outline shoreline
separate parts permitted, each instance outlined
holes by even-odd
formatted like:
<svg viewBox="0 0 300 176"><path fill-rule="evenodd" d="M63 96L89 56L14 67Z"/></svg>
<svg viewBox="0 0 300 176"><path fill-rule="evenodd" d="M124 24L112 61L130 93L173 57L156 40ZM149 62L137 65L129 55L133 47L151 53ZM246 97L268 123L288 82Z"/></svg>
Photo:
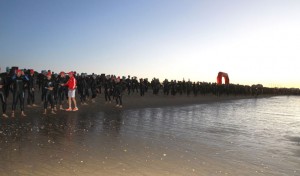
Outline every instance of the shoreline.
<svg viewBox="0 0 300 176"><path fill-rule="evenodd" d="M128 109L149 108L155 108L173 106L182 106L200 104L204 104L215 103L234 100L251 99L255 99L266 98L275 97L272 95L266 95L257 97L249 96L239 96L241 95L236 96L228 95L230 96L225 95L220 97L214 96L216 95L209 94L209 95L202 96L204 95L193 96L179 95L174 96L168 95L170 96L161 95L155 96L157 95L147 95L144 97L140 97L141 100L138 103L132 102L136 100L133 98L124 96L124 102L123 109Z"/></svg>
<svg viewBox="0 0 300 176"><path fill-rule="evenodd" d="M215 95L211 94L205 95L198 95L196 96L192 95L188 96L184 94L172 96L173 95L162 95L164 94L155 95L149 92L142 97L137 93L132 93L129 95L123 93L123 108L115 107L116 104L113 98L110 104L105 102L104 93L96 95L98 96L95 99L95 103L92 103L91 100L87 100L88 105L82 105L78 94L76 94L77 105L79 109L78 113L88 111L95 111L120 110L118 111L124 110L144 108L153 108L168 107L179 106L214 103L227 101L247 99L253 99L268 98L273 97L279 95L261 95L257 97L252 96L230 95L223 95L219 97ZM27 118L30 116L34 116L38 115L45 116L60 116L70 112L67 112L61 109L60 111L58 106L57 109L56 114L51 114L49 108L48 109L47 115L43 115L43 103L40 99L40 92L36 92L36 100L37 107L27 107L26 96L25 97L24 113L28 116L20 118ZM7 111L8 119L12 118L11 115L12 95L10 94L8 101ZM18 104L15 113L16 118L20 117L20 113L19 102ZM63 108L67 109L67 101L64 101ZM76 113L75 111L71 113ZM1 118L5 119L4 117Z"/></svg>
<svg viewBox="0 0 300 176"><path fill-rule="evenodd" d="M124 105L122 109L115 107L115 103L105 105L103 93L98 96L95 104L88 100L89 106L79 105L79 111L75 112L58 111L56 115L43 115L42 107L24 109L28 117L22 118L16 112L16 118L1 119L0 137L1 163L0 172L5 175L130 175L218 175L222 173L230 175L255 175L258 171L262 171L260 175L282 175L282 173L300 172L292 165L298 161L288 160L292 156L274 155L269 149L264 147L263 141L273 139L272 135L264 136L265 125L257 122L266 115L258 116L245 115L244 108L248 108L248 101L240 105L240 101L235 105L236 109L234 117L229 112L233 110L227 107L227 101L231 106L235 100L252 99L256 97L242 96L225 96L217 97L213 95L190 97L183 95L172 96L154 95L150 93L143 97L136 93L129 96L124 94ZM181 108L193 104L204 104L199 108ZM287 160L285 165L275 161L283 157ZM263 162L268 168L257 165L263 155ZM265 99L267 103L269 98L275 96L260 96L256 99ZM251 155L259 149L258 158ZM254 137L252 127L257 130ZM271 140L267 146L274 145ZM268 122L270 116L263 119ZM249 123L246 129L244 123ZM255 100L249 103L256 104ZM283 138L276 138L275 141ZM241 116L244 118L235 118Z"/></svg>

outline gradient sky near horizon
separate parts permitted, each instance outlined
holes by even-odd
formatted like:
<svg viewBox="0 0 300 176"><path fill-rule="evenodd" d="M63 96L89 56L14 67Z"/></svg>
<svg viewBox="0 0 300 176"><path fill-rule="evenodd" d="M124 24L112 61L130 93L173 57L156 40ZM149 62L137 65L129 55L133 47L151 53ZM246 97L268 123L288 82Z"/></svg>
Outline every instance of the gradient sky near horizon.
<svg viewBox="0 0 300 176"><path fill-rule="evenodd" d="M247 84L253 84L260 83L266 86L289 87L300 87L300 0L253 0L249 1L233 0L133 0L0 0L0 66L3 71L6 66L19 66L23 68L33 68L37 70L50 69L56 72L74 70L79 72L115 74L122 76L128 75L151 78L155 77L181 80L185 78L186 80L215 82L218 71L227 72L232 83Z"/></svg>

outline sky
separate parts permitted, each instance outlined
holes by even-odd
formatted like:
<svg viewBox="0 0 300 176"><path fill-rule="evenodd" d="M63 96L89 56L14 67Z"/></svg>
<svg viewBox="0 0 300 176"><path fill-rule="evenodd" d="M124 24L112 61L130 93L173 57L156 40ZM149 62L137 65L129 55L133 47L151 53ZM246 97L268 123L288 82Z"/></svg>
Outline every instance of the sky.
<svg viewBox="0 0 300 176"><path fill-rule="evenodd" d="M291 87L300 88L300 0L209 0L205 1L197 0L0 0L0 66L3 72L7 66L18 66L22 68L33 68L38 71L51 69L56 72L74 70L78 72L115 74L121 76L129 75L138 77L168 79L215 82L219 71L228 73L231 83L240 84L261 84L274 87Z"/></svg>

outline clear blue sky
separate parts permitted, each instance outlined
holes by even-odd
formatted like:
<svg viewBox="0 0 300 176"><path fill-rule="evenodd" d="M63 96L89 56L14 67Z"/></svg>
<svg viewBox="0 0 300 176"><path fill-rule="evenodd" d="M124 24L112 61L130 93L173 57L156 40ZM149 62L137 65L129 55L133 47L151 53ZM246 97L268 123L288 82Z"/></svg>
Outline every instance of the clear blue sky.
<svg viewBox="0 0 300 176"><path fill-rule="evenodd" d="M17 65L22 68L49 69L57 72L62 71L76 70L80 72L113 74L124 76L129 74L149 78L155 77L173 79L190 79L196 81L205 81L216 82L217 71L223 71L228 73L233 83L248 84L261 83L268 86L300 87L300 0L294 0L225 0L126 0L0 0L0 66L3 70L7 66Z"/></svg>

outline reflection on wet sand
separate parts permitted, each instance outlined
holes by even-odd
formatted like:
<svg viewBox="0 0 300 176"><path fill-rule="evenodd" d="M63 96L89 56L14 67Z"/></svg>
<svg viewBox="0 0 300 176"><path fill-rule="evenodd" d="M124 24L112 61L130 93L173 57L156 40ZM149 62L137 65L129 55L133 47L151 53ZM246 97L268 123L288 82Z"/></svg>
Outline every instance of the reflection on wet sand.
<svg viewBox="0 0 300 176"><path fill-rule="evenodd" d="M299 128L300 122L299 111L290 111L287 107L299 105L299 100L296 96L287 100L283 97L273 97L275 98L237 100L185 106L179 106L121 109L109 108L99 109L96 105L73 113L59 113L55 116L42 116L33 111L29 118L0 119L0 171L1 175L151 175L299 175L300 170L299 139L300 132Z"/></svg>

